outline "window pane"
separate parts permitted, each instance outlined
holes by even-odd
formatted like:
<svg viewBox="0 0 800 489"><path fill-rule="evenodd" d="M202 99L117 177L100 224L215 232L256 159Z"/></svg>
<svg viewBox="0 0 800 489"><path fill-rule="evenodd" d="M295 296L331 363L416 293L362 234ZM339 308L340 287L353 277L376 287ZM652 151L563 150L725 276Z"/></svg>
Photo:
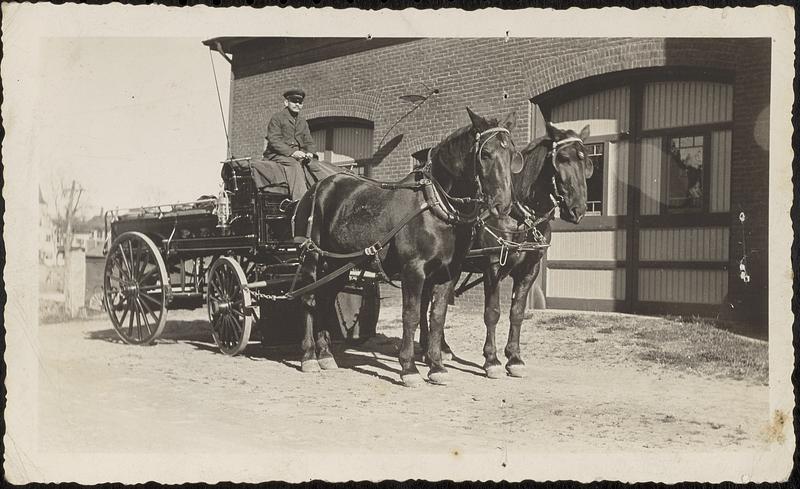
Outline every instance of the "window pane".
<svg viewBox="0 0 800 489"><path fill-rule="evenodd" d="M588 152L587 156L591 159L593 166L593 174L587 181L587 215L593 215L597 216L602 215L603 187L604 178L603 174L604 166L604 143L598 143L596 144L587 144L586 148Z"/></svg>
<svg viewBox="0 0 800 489"><path fill-rule="evenodd" d="M703 202L703 166L704 156L702 136L695 137L673 138L670 143L670 150L668 162L668 186L667 205L669 209L701 209Z"/></svg>

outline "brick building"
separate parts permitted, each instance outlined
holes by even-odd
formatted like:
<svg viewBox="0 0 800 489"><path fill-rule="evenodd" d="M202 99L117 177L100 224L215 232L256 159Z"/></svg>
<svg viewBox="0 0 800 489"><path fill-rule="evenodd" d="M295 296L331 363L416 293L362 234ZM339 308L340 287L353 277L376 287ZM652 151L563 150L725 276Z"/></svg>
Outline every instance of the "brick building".
<svg viewBox="0 0 800 489"><path fill-rule="evenodd" d="M596 168L590 183L590 214L577 226L556 221L552 245L541 281L548 307L720 316L755 322L767 330L767 220L770 60L770 39L536 38L515 39L214 38L203 43L223 53L231 61L230 126L232 152L236 157L261 155L266 125L272 113L282 107L282 91L299 85L308 93L304 110L318 146L330 158L360 160L373 154L382 139L399 144L379 165L365 165L363 170L376 179L397 179L408 172L416 156L468 121L466 105L481 115L500 117L515 109L518 117L513 136L520 145L543 133L543 120L578 130L589 123L592 136L587 140ZM411 107L435 88L439 91L406 117ZM744 255L749 282L740 279L740 264Z"/></svg>

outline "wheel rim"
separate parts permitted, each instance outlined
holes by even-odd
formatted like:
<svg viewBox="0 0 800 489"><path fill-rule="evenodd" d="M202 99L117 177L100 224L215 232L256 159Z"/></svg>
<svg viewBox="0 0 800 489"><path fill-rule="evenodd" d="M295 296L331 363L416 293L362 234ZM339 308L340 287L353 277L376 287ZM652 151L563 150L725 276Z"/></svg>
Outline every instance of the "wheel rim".
<svg viewBox="0 0 800 489"><path fill-rule="evenodd" d="M108 251L104 273L104 287L103 302L117 333L125 343L142 345L151 343L160 336L166 323L167 307L170 293L166 270L162 257L152 240L140 233L130 232L119 236Z"/></svg>
<svg viewBox="0 0 800 489"><path fill-rule="evenodd" d="M213 264L209 273L207 303L213 338L222 352L228 355L236 355L244 349L249 341L252 322L250 314L251 300L250 292L246 285L247 281L240 265L230 257L222 257Z"/></svg>

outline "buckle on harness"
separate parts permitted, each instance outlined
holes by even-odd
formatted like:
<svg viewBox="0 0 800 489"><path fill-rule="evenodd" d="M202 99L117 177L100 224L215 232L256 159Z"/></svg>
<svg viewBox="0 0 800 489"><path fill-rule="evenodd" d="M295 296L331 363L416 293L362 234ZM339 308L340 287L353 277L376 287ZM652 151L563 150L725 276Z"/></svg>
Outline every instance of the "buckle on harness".
<svg viewBox="0 0 800 489"><path fill-rule="evenodd" d="M375 256L382 249L382 245L378 242L377 242L372 245L364 249L364 254L368 256Z"/></svg>

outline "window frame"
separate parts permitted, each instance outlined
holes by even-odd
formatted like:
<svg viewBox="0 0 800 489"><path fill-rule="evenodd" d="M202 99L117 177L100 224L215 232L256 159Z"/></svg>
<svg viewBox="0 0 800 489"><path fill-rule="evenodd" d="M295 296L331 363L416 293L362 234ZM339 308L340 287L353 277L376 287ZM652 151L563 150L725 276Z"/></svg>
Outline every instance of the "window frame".
<svg viewBox="0 0 800 489"><path fill-rule="evenodd" d="M710 212L711 140L712 131L698 127L680 127L671 129L662 135L661 176L661 190L660 215L687 215L706 214ZM699 207L682 209L678 208L670 208L669 203L670 149L670 140L685 137L703 137L702 186L701 204Z"/></svg>
<svg viewBox="0 0 800 489"><path fill-rule="evenodd" d="M600 208L600 214L586 214L584 218L587 219L591 218L604 217L608 216L608 211L607 207L609 187L608 182L608 157L609 143L617 139L617 135L609 134L611 135L591 136L584 141L584 146L589 145L595 145L602 144L603 151L602 156L603 157L602 164L603 172L602 193ZM588 202L588 187L587 189L587 204Z"/></svg>

